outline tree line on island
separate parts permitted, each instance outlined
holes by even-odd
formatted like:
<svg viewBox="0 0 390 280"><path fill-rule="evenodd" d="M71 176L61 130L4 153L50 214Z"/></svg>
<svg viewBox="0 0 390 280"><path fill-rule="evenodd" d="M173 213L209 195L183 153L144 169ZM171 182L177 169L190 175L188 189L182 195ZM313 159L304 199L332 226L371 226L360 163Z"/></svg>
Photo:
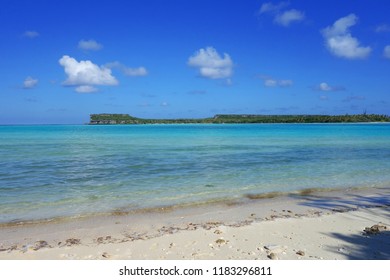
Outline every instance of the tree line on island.
<svg viewBox="0 0 390 280"><path fill-rule="evenodd" d="M120 124L219 124L228 123L232 124L253 123L345 123L368 122L390 122L390 117L386 115L372 114L365 114L343 115L264 115L242 114L218 114L211 118L189 119L181 118L183 119L148 119L138 118L125 114L91 114L89 125L95 125Z"/></svg>

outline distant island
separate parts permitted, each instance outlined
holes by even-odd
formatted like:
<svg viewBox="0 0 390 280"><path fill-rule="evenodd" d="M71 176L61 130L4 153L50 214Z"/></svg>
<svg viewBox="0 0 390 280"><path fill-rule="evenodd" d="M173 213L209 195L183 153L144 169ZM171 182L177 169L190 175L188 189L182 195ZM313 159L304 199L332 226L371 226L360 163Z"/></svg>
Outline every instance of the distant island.
<svg viewBox="0 0 390 280"><path fill-rule="evenodd" d="M365 122L390 122L390 117L386 115L371 114L337 115L264 115L242 114L218 114L211 118L191 119L148 119L138 118L125 114L103 114L91 114L89 125L104 125L127 124L224 124L222 123L231 124L254 123L342 123Z"/></svg>

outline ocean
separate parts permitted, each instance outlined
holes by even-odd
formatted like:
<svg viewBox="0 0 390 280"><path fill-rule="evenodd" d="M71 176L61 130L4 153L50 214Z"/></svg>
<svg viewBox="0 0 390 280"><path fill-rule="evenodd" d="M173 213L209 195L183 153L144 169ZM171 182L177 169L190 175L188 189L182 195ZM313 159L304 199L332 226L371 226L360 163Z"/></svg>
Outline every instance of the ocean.
<svg viewBox="0 0 390 280"><path fill-rule="evenodd" d="M26 222L64 217L76 217L109 213L117 213L162 207L194 205L205 203L242 200L248 197L274 192L290 193L310 188L329 189L386 187L390 186L390 124L249 124L121 125L103 126L75 125L13 126L0 126L0 223Z"/></svg>

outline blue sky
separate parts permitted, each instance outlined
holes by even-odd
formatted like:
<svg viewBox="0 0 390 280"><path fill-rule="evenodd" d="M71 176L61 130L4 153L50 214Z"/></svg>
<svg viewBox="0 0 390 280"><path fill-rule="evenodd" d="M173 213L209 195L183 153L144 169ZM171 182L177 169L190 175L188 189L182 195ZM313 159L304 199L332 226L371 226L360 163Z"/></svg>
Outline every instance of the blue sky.
<svg viewBox="0 0 390 280"><path fill-rule="evenodd" d="M0 124L73 123L86 123L90 113L126 113L143 118L199 118L222 114L340 114L369 113L390 114L390 20L387 0L366 1L362 0L346 1L327 0L309 1L298 0L284 1L227 0L223 1L188 0L88 1L38 1L0 0L1 63L0 88Z"/></svg>

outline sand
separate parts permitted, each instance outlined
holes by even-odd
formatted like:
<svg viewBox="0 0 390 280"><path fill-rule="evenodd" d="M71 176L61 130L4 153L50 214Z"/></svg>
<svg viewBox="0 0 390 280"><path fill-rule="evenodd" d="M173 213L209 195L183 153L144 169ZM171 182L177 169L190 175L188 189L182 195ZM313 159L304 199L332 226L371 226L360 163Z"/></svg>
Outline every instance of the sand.
<svg viewBox="0 0 390 280"><path fill-rule="evenodd" d="M249 199L242 201L182 208L156 209L135 213L113 213L109 215L17 225L0 225L0 259L19 260L31 259L46 260L112 259L127 260L211 260L215 259L222 260L246 259L251 260L271 259L276 260L293 260L384 259L390 259L390 188L372 188L322 192L308 192L265 198Z"/></svg>

